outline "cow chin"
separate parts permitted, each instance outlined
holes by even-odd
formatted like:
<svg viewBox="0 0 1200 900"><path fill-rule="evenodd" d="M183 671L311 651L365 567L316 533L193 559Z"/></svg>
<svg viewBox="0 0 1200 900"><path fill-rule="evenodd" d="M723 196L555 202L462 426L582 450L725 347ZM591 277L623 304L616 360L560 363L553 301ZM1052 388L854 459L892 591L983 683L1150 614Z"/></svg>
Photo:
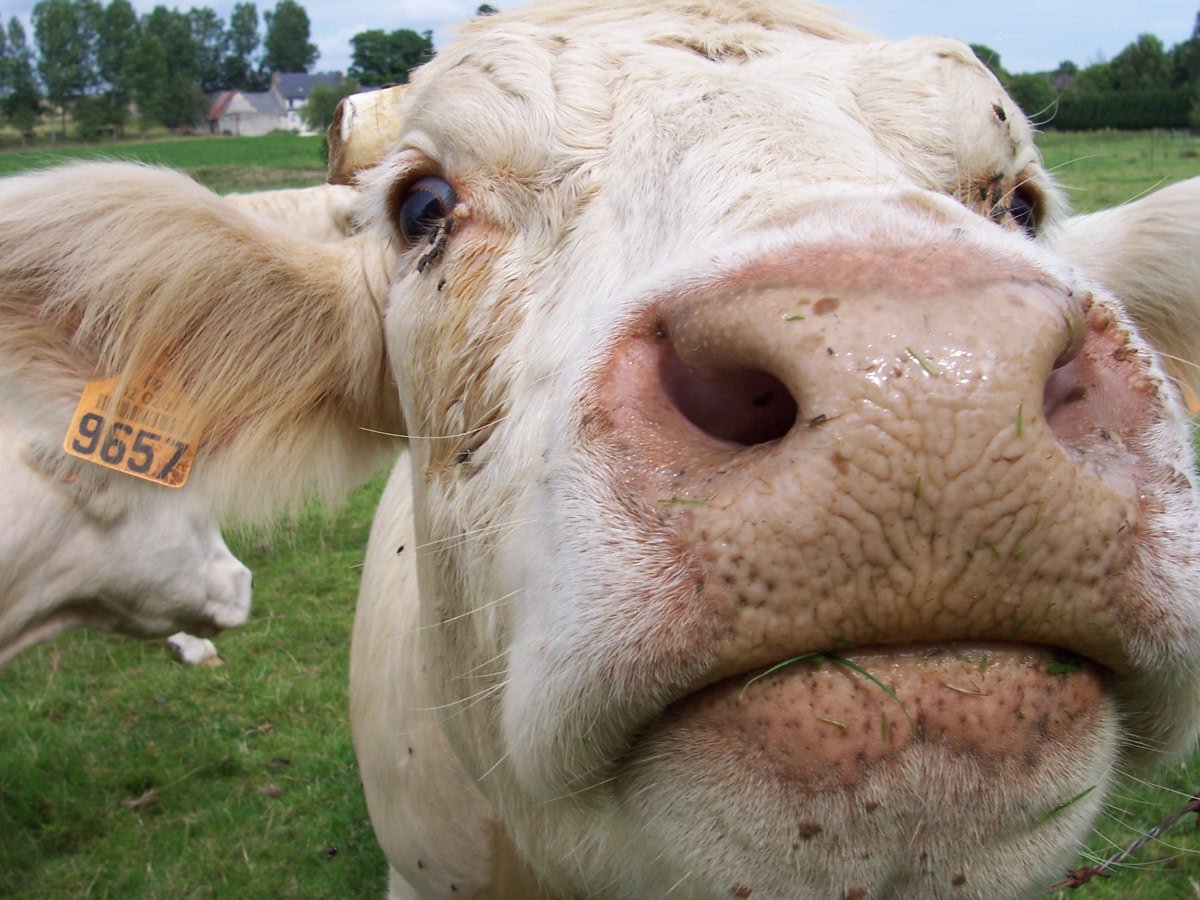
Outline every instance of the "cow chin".
<svg viewBox="0 0 1200 900"><path fill-rule="evenodd" d="M1095 813L1118 752L1117 714L1101 670L1048 650L1018 645L954 645L861 651L799 661L753 681L750 676L727 679L673 704L642 734L620 766L618 801L675 859L676 876L692 887L687 896L922 896L1024 896L1061 873Z"/></svg>

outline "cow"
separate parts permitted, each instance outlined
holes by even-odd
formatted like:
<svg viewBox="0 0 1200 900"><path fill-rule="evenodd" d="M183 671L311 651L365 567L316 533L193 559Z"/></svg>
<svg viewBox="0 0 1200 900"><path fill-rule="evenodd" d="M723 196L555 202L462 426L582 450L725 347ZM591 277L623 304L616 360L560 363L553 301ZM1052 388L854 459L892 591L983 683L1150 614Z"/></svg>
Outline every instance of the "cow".
<svg viewBox="0 0 1200 900"><path fill-rule="evenodd" d="M202 493L186 490L175 491L139 482L67 455L61 447L63 435L45 427L44 412L21 372L12 369L0 383L0 464L8 474L0 501L0 666L20 652L69 628L88 626L145 638L167 637L167 643L185 662L197 664L217 659L213 642L177 630L191 628L207 635L246 623L251 605L251 573L229 550ZM335 242L358 231L353 211L360 195L352 187L324 185L313 188L228 195L225 202L318 240Z"/></svg>
<svg viewBox="0 0 1200 900"><path fill-rule="evenodd" d="M46 445L35 432L24 429L6 402L0 415L0 460L7 475L0 496L0 634L0 667L23 650L73 627L91 627L146 638L163 637L184 628L207 634L244 624L250 611L251 573L227 548L217 524L197 494L185 492L166 498L154 493L162 488L122 484L114 474L62 456L56 444Z"/></svg>
<svg viewBox="0 0 1200 900"><path fill-rule="evenodd" d="M1161 263L1128 237L1139 203L1112 214L1093 240L1109 271L1140 272L1148 293L1125 301L1065 254L1073 227L1023 114L965 44L934 37L884 43L807 3L778 0L550 0L475 21L412 78L378 156L341 153L370 208L369 234L325 245L239 212L179 175L119 165L82 166L22 177L0 189L0 379L19 368L37 388L49 431L61 435L88 380L158 378L180 397L199 446L193 488L215 507L267 519L311 493L338 495L390 436L408 444L381 497L367 552L351 645L350 719L371 821L389 862L391 897L1024 897L1043 891L1066 867L1123 772L1143 772L1192 748L1200 725L1200 516L1187 414L1156 345L1195 363L1195 296L1159 292ZM44 375L65 354L82 361L67 378ZM1194 206L1171 216L1196 235ZM356 143L353 115L335 133Z"/></svg>
<svg viewBox="0 0 1200 900"><path fill-rule="evenodd" d="M361 197L352 186L326 184L305 188L257 191L224 195L227 202L261 215L270 220L285 223L297 233L320 241L335 242L351 236L361 231L356 212Z"/></svg>

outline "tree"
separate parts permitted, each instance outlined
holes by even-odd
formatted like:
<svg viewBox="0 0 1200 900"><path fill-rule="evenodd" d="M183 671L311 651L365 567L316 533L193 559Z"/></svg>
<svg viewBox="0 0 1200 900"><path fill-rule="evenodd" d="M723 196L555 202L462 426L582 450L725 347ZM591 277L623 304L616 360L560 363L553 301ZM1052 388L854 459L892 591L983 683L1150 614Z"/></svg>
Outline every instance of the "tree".
<svg viewBox="0 0 1200 900"><path fill-rule="evenodd" d="M386 32L380 29L373 29L357 34L351 38L352 52L352 63L348 75L361 84L375 86L408 83L410 70L431 59L434 51L431 31L420 34L407 29Z"/></svg>
<svg viewBox="0 0 1200 900"><path fill-rule="evenodd" d="M227 53L222 65L224 87L248 90L265 90L267 85L261 69L257 51L261 43L257 8L254 2L236 3L231 11L226 39Z"/></svg>
<svg viewBox="0 0 1200 900"><path fill-rule="evenodd" d="M496 14L500 11L489 4L484 3L479 6L476 12L476 17L482 17Z"/></svg>
<svg viewBox="0 0 1200 900"><path fill-rule="evenodd" d="M100 6L96 0L40 0L32 9L34 38L38 53L38 72L46 89L47 98L61 108L64 134L66 112L74 100L96 85L98 80L95 55L96 43L96 26L100 16Z"/></svg>
<svg viewBox="0 0 1200 900"><path fill-rule="evenodd" d="M196 75L200 89L206 93L211 93L226 87L222 65L226 56L229 38L223 21L214 10L208 7L191 8L187 14L192 40L196 50Z"/></svg>
<svg viewBox="0 0 1200 900"><path fill-rule="evenodd" d="M96 52L98 78L105 91L103 104L89 110L89 114L98 117L97 128L110 125L118 129L123 128L127 115L127 107L134 94L134 73L132 63L135 49L140 38L140 28L137 16L129 0L112 0L98 18Z"/></svg>
<svg viewBox="0 0 1200 900"><path fill-rule="evenodd" d="M156 120L173 129L192 124L200 120L207 108L207 100L197 84L197 55L188 15L158 5L141 19L141 39L134 55L134 78L135 96L145 124L147 119Z"/></svg>
<svg viewBox="0 0 1200 900"><path fill-rule="evenodd" d="M20 21L14 16L9 20L4 55L4 69L6 81L4 92L0 92L0 109L11 125L21 133L23 143L33 137L35 125L40 112L40 98L35 78L31 51L28 46L24 29Z"/></svg>
<svg viewBox="0 0 1200 900"><path fill-rule="evenodd" d="M986 45L980 44L971 44L970 47L976 56L998 79L1003 84L1007 84L1010 77L1009 73L1003 68L999 53Z"/></svg>
<svg viewBox="0 0 1200 900"><path fill-rule="evenodd" d="M1171 61L1160 38L1150 34L1142 34L1109 62L1113 89L1120 91L1140 91L1164 89L1171 87Z"/></svg>
<svg viewBox="0 0 1200 900"><path fill-rule="evenodd" d="M1071 90L1077 92L1090 92L1101 93L1114 90L1114 81L1110 63L1101 60L1086 67L1080 71L1071 86Z"/></svg>
<svg viewBox="0 0 1200 900"><path fill-rule="evenodd" d="M317 46L310 42L310 23L306 11L294 0L278 0L274 10L264 13L266 25L264 64L268 72L307 72L320 55Z"/></svg>
<svg viewBox="0 0 1200 900"><path fill-rule="evenodd" d="M315 84L310 90L307 102L300 108L300 115L309 128L322 134L326 132L332 122L335 109L338 103L342 98L359 90L359 85L352 79L345 79L340 85Z"/></svg>
<svg viewBox="0 0 1200 900"><path fill-rule="evenodd" d="M1194 33L1191 38L1175 46L1170 53L1172 72L1172 84L1177 87L1195 85L1200 86L1200 35ZM1200 13L1198 19L1197 27L1200 28Z"/></svg>
<svg viewBox="0 0 1200 900"><path fill-rule="evenodd" d="M1018 74L1009 76L1006 88L1011 97L1028 117L1042 123L1050 119L1057 101L1057 95L1052 86L1048 76L1040 74Z"/></svg>

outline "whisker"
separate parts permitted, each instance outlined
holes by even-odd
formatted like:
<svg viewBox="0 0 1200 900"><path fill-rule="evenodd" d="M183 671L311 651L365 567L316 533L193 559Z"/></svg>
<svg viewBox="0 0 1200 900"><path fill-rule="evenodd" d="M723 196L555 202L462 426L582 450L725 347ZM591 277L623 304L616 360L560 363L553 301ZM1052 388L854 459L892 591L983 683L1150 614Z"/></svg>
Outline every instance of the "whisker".
<svg viewBox="0 0 1200 900"><path fill-rule="evenodd" d="M480 775L476 782L481 782L485 779L498 767L507 759L511 752L511 749L505 751L496 761L496 762Z"/></svg>
<svg viewBox="0 0 1200 900"><path fill-rule="evenodd" d="M577 796L617 780L618 775L613 775L606 778L586 784L578 789L554 796L543 801L541 801L541 805L545 805Z"/></svg>
<svg viewBox="0 0 1200 900"><path fill-rule="evenodd" d="M507 678L505 681L489 686L467 696L453 700L447 703L429 707L411 707L414 711L427 712L438 712L456 707L460 707L456 715L468 710L489 696L500 691L508 685Z"/></svg>
<svg viewBox="0 0 1200 900"><path fill-rule="evenodd" d="M418 627L417 631L423 631L436 629L480 613L490 608L503 604L521 593L521 589L516 589L491 601L472 608L458 615L431 624Z"/></svg>
<svg viewBox="0 0 1200 900"><path fill-rule="evenodd" d="M510 417L506 415L492 419L472 429L458 433L439 435L423 435L396 433L359 426L359 430L368 433L406 440L448 440L470 436L493 427Z"/></svg>
<svg viewBox="0 0 1200 900"><path fill-rule="evenodd" d="M669 895L672 893L688 879L691 877L691 872L686 873L665 892L664 896Z"/></svg>
<svg viewBox="0 0 1200 900"><path fill-rule="evenodd" d="M445 537L439 538L416 545L415 550L426 550L446 544L451 544L477 538L515 528L535 522L536 518L532 516L518 519L512 519L502 522L456 533Z"/></svg>
<svg viewBox="0 0 1200 900"><path fill-rule="evenodd" d="M486 666L503 659L507 656L506 651L503 651L492 658L466 670L455 678L460 679L464 679L470 677L480 677L477 673Z"/></svg>

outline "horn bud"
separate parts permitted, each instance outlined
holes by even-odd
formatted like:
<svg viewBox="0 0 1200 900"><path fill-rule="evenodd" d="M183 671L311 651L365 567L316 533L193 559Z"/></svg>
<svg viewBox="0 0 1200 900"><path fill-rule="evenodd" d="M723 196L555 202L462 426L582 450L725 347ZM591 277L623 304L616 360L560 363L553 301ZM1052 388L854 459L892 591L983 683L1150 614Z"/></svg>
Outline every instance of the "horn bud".
<svg viewBox="0 0 1200 900"><path fill-rule="evenodd" d="M400 103L409 86L405 84L347 96L339 102L327 133L328 153L327 183L353 185L357 174L380 163L399 138L402 122L399 113Z"/></svg>

